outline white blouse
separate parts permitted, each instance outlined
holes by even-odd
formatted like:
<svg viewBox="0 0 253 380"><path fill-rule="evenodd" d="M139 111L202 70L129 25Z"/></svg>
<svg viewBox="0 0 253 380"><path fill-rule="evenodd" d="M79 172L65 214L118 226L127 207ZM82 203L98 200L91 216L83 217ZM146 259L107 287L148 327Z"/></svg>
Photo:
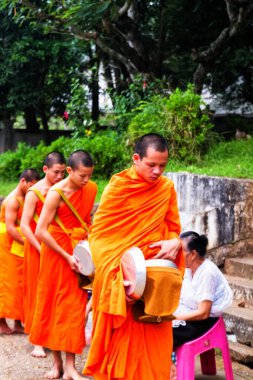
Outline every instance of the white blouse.
<svg viewBox="0 0 253 380"><path fill-rule="evenodd" d="M190 268L186 268L180 297L179 307L174 314L177 315L184 314L198 309L198 304L203 301L208 300L212 302L210 317L217 317L221 315L223 311L231 305L233 297L232 291L225 277L216 265L208 259L205 259L201 265L197 269L193 277Z"/></svg>

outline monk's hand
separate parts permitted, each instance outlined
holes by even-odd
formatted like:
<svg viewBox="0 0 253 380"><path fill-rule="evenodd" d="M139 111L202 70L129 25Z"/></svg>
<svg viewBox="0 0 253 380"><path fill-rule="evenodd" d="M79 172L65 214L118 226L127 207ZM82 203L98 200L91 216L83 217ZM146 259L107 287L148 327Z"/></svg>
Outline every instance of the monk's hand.
<svg viewBox="0 0 253 380"><path fill-rule="evenodd" d="M75 256L68 255L68 262L70 266L70 268L78 273L80 273L80 268L79 270L80 266L79 261Z"/></svg>
<svg viewBox="0 0 253 380"><path fill-rule="evenodd" d="M161 248L157 255L152 258L157 259L167 259L172 260L172 261L176 259L178 251L181 245L180 240L176 238L169 240L165 240L159 241L150 245L149 247L152 248L160 247Z"/></svg>

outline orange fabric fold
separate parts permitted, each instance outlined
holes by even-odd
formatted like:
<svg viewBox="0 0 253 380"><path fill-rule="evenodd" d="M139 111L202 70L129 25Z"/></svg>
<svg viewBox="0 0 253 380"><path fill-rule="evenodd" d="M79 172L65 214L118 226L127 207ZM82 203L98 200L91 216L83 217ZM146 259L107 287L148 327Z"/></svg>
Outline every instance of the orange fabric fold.
<svg viewBox="0 0 253 380"><path fill-rule="evenodd" d="M26 238L24 249L24 255L23 278L23 309L22 320L24 324L26 333L29 335L32 324L35 307L36 294L37 288L37 281L39 272L40 264L40 255L35 248L30 243ZM35 213L39 216L42 210L43 205L42 201L38 199L37 203L36 201ZM32 219L30 226L34 234L36 227L36 222Z"/></svg>
<svg viewBox="0 0 253 380"><path fill-rule="evenodd" d="M165 177L161 177L154 183L146 183L138 176L134 167L114 175L104 192L98 209L95 215L89 238L90 247L96 270L95 278L93 286L93 339L84 371L84 374L93 375L95 379L116 379L133 380L146 379L153 380L157 379L162 380L168 379L170 375L170 358L172 347L172 330L171 323L167 322L159 325L143 324L133 320L131 307L126 306L123 278L120 262L123 253L132 246L136 246L141 249L146 259L154 257L161 248L150 249L150 245L155 242L178 237L181 228L179 218L176 193L172 181ZM184 269L184 262L181 250L177 255L176 263L183 273Z"/></svg>
<svg viewBox="0 0 253 380"><path fill-rule="evenodd" d="M62 351L76 353L81 353L85 345L84 329L85 325L85 315L87 296L86 292L79 288L76 273L72 271L65 259L42 243L40 266L37 289L36 303L34 317L29 339L32 343L58 351ZM86 186L80 189L72 195L69 199L85 222L90 226L90 215L96 195L97 186L90 181ZM73 251L71 238L53 221L49 229L49 231L60 246L72 255ZM80 227L80 223L65 203L58 208L58 215L68 231ZM76 237L81 240L85 238L87 232L83 232Z"/></svg>
<svg viewBox="0 0 253 380"><path fill-rule="evenodd" d="M0 318L7 318L17 320L22 320L23 296L23 258L10 253L11 247L14 239L3 229L1 229L0 238ZM0 222L5 226L5 213L6 203L9 200L5 200L1 208ZM17 228L21 217L23 208L21 206L18 211L17 220Z"/></svg>

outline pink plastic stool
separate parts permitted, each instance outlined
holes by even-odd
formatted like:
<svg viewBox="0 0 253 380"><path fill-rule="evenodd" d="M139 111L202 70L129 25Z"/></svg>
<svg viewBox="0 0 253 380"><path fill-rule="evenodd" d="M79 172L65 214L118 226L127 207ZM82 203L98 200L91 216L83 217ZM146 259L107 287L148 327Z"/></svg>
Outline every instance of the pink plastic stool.
<svg viewBox="0 0 253 380"><path fill-rule="evenodd" d="M225 370L226 380L234 380L230 355L225 326L222 316L220 317L214 326L210 330L200 337L192 341L186 343L179 347L175 350L177 358L177 380L195 380L195 357L200 354L202 373L206 375L216 375L215 353L214 348L219 348L221 351Z"/></svg>

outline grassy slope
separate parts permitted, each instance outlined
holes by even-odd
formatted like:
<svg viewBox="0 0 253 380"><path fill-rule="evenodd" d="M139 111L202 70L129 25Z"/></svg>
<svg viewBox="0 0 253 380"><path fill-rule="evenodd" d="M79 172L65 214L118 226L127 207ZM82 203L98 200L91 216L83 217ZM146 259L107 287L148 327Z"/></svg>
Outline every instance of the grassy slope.
<svg viewBox="0 0 253 380"><path fill-rule="evenodd" d="M222 142L218 144L205 155L200 163L196 165L187 165L171 161L168 164L166 170L170 171L179 172L181 171L212 176L222 176L238 178L248 178L253 179L253 137L252 139L227 142Z"/></svg>

